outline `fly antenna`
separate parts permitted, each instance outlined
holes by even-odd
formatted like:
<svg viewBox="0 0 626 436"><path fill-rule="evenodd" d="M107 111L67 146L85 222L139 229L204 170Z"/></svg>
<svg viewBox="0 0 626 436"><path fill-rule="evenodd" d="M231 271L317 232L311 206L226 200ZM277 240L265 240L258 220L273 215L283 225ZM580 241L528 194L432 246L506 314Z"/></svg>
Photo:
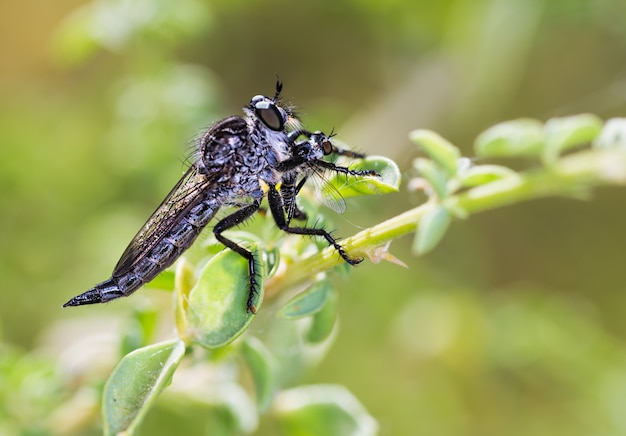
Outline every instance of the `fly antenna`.
<svg viewBox="0 0 626 436"><path fill-rule="evenodd" d="M273 99L275 103L279 98L280 94L282 90L283 85L277 73L276 78L276 89L274 99Z"/></svg>

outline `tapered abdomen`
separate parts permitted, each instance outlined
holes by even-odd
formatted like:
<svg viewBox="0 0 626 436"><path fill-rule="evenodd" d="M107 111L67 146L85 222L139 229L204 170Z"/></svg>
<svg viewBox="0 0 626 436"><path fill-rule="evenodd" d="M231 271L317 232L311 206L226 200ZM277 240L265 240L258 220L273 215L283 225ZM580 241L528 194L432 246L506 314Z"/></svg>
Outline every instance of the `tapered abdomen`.
<svg viewBox="0 0 626 436"><path fill-rule="evenodd" d="M218 210L219 206L214 200L200 203L196 205L176 219L170 229L162 234L152 248L145 250L140 244L136 247L128 247L135 250L136 255L123 264L127 265L123 269L118 266L110 278L68 301L63 307L102 303L131 294L143 285L149 282L165 269L174 263L183 252L190 247L206 225Z"/></svg>

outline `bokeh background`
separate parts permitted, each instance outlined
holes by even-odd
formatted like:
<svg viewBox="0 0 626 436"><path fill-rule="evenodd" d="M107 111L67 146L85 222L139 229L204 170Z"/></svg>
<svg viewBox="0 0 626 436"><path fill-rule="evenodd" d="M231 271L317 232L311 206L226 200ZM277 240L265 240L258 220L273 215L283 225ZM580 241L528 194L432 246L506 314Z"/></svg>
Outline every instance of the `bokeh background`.
<svg viewBox="0 0 626 436"><path fill-rule="evenodd" d="M619 0L513 0L379 1L121 0L9 0L0 4L0 402L0 430L47 420L65 387L45 383L72 361L67 351L85 331L100 339L137 305L156 297L153 291L97 308L61 309L61 303L107 277L129 240L181 175L190 142L201 129L223 116L239 112L253 94L272 94L277 73L284 80L284 98L297 106L306 125L328 131L334 127L351 147L395 159L406 173L418 152L406 136L414 128L435 129L471 156L473 139L491 124L518 117L540 118L588 112L607 118L626 114L626 2ZM381 435L626 435L626 278L625 255L626 191L622 188L598 189L589 201L546 199L495 210L455 223L438 249L419 259L410 254L411 237L394 242L390 250L409 266L365 263L335 282L340 291L340 332L327 358L303 382L345 384L379 422ZM403 189L398 194L351 200L348 214L334 218L340 234L347 236L419 204L424 199ZM531 167L533 162L513 162L518 167Z"/></svg>

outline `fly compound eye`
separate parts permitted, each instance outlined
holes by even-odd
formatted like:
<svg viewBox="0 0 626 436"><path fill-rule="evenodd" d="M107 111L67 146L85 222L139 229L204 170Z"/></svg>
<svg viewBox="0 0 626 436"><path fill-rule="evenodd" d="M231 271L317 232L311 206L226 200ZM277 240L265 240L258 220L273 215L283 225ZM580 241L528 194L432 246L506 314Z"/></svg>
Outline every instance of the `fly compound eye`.
<svg viewBox="0 0 626 436"><path fill-rule="evenodd" d="M285 117L280 109L271 101L267 99L254 103L255 112L257 116L266 126L272 130L277 131L283 130L285 122Z"/></svg>

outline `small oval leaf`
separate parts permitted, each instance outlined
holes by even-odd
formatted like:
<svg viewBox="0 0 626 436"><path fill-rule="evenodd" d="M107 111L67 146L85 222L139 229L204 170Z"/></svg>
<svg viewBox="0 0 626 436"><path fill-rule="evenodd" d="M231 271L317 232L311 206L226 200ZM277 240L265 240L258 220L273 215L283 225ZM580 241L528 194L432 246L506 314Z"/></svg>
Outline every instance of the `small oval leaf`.
<svg viewBox="0 0 626 436"><path fill-rule="evenodd" d="M274 358L271 353L259 339L249 336L243 343L241 350L244 359L250 371L255 386L257 402L258 406L261 411L267 410L273 398L275 388L274 365Z"/></svg>
<svg viewBox="0 0 626 436"><path fill-rule="evenodd" d="M547 121L545 125L545 134L547 146L545 156L547 160L553 160L563 152L577 146L589 143L600 135L603 123L599 117L591 114L580 114L580 115L558 118L553 118Z"/></svg>
<svg viewBox="0 0 626 436"><path fill-rule="evenodd" d="M418 158L414 160L414 167L422 178L427 181L430 186L439 198L445 198L447 195L447 186L448 178L442 169L435 164L432 160L423 158Z"/></svg>
<svg viewBox="0 0 626 436"><path fill-rule="evenodd" d="M543 124L535 119L516 119L518 120L509 121L498 124L482 132L477 138L474 145L476 155L482 157L535 157L540 156L545 145L545 140Z"/></svg>
<svg viewBox="0 0 626 436"><path fill-rule="evenodd" d="M447 176L452 177L457 174L458 166L458 160L462 157L459 149L447 140L436 133L429 130L420 129L410 132L409 137L415 144L419 145L430 158L446 171Z"/></svg>
<svg viewBox="0 0 626 436"><path fill-rule="evenodd" d="M377 172L378 176L353 176L337 173L330 177L329 181L339 192L345 198L363 195L382 194L399 191L401 177L401 173L396 163L390 159L380 156L369 156L350 164L349 168L353 170L372 170Z"/></svg>
<svg viewBox="0 0 626 436"><path fill-rule="evenodd" d="M272 277L277 271L280 264L280 252L279 247L275 246L263 251L263 255L264 261L266 265L267 271L267 278Z"/></svg>
<svg viewBox="0 0 626 436"><path fill-rule="evenodd" d="M116 367L106 383L104 388L102 409L105 435L116 435L123 431L131 435L137 428L147 412L163 389L170 384L172 375L178 366L185 352L185 344L180 340L174 340L138 349L125 356Z"/></svg>
<svg viewBox="0 0 626 436"><path fill-rule="evenodd" d="M294 435L351 435L368 436L377 434L378 424L362 405L345 387L337 385L312 385L303 386L283 391L277 396L274 409L277 417L284 428L285 434Z"/></svg>
<svg viewBox="0 0 626 436"><path fill-rule="evenodd" d="M483 185L503 178L518 175L515 171L507 167L498 165L479 165L471 167L460 176L459 181L462 187L473 187Z"/></svg>
<svg viewBox="0 0 626 436"><path fill-rule="evenodd" d="M193 269L193 265L187 261L183 255L176 264L176 269L174 287L174 305L175 323L179 337L185 338L187 333L188 323L186 315L189 294L196 282Z"/></svg>
<svg viewBox="0 0 626 436"><path fill-rule="evenodd" d="M157 325L159 313L154 307L145 304L143 305L139 304L133 311L132 316L127 322L123 330L123 334L120 346L122 355L128 354L136 349L143 347L151 343Z"/></svg>
<svg viewBox="0 0 626 436"><path fill-rule="evenodd" d="M451 221L451 217L448 211L442 206L436 206L423 215L419 222L417 233L414 240L413 249L414 253L421 255L431 251L440 241L443 237Z"/></svg>
<svg viewBox="0 0 626 436"><path fill-rule="evenodd" d="M315 314L321 310L329 297L329 293L333 291L330 284L327 279L315 283L305 291L297 295L286 303L279 311L277 316L286 319L298 319Z"/></svg>
<svg viewBox="0 0 626 436"><path fill-rule="evenodd" d="M159 274L150 282L145 286L149 288L170 291L174 290L175 276L175 272L171 269L166 269Z"/></svg>
<svg viewBox="0 0 626 436"><path fill-rule="evenodd" d="M336 292L329 288L325 302L319 311L313 315L309 329L306 338L309 343L316 344L321 342L328 338L333 331L336 322L337 314L337 296Z"/></svg>
<svg viewBox="0 0 626 436"><path fill-rule="evenodd" d="M195 286L190 292L187 310L188 332L192 341L208 348L214 348L223 346L231 342L242 333L253 319L254 315L247 310L247 303L250 290L250 282L247 260L232 250L226 249L211 259L203 269ZM254 254L256 260L257 272L255 279L257 283L256 296L254 300L254 306L258 309L262 300L263 290L264 264L260 262L255 245L249 248Z"/></svg>
<svg viewBox="0 0 626 436"><path fill-rule="evenodd" d="M593 144L594 148L619 148L623 149L626 148L626 118L614 118L607 120L599 136L595 140Z"/></svg>

